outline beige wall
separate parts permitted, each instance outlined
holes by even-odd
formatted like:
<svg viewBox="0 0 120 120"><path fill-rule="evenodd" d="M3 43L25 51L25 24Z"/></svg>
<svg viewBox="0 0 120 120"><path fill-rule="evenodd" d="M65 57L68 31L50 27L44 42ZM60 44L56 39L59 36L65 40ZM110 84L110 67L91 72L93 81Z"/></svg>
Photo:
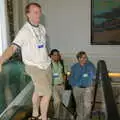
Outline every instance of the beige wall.
<svg viewBox="0 0 120 120"><path fill-rule="evenodd" d="M73 61L73 59L76 53L77 52L81 50L85 50L88 54L90 56L89 58L96 64L99 59L104 59L107 63L107 64L109 71L116 71L120 72L120 46L118 45L90 45L91 31L91 27L90 29L91 23L91 0L36 0L37 2L41 4L43 11L44 19L43 19L47 29L49 43L51 48L58 48L64 55L68 63L68 60L71 66L71 61ZM31 1L36 1L34 0L28 0Z"/></svg>

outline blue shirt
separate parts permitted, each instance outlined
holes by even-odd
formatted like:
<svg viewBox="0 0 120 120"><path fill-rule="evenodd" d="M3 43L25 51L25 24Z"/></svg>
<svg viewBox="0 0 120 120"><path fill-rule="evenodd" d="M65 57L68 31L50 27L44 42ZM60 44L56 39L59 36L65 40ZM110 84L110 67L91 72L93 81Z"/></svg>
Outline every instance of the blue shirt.
<svg viewBox="0 0 120 120"><path fill-rule="evenodd" d="M88 87L92 85L93 79L94 78L96 74L96 70L93 64L89 61L84 65L82 66L81 67L80 63L78 63L74 64L71 68L71 74L68 79L69 80L69 84L73 87L73 86L77 86Z"/></svg>

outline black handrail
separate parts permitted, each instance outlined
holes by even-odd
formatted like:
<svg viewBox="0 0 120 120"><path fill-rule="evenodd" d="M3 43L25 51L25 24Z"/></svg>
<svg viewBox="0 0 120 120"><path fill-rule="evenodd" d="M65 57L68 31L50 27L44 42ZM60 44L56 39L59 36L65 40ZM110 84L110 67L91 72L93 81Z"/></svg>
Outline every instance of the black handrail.
<svg viewBox="0 0 120 120"><path fill-rule="evenodd" d="M102 81L103 90L104 94L105 101L107 113L107 120L120 120L120 118L117 107L113 94L111 82L110 82L111 80L108 75L108 72L106 64L104 60L99 60L97 66L97 78Z"/></svg>
<svg viewBox="0 0 120 120"><path fill-rule="evenodd" d="M99 81L96 77L95 82L94 93L93 97L93 101L91 109L90 117L92 120L93 115L92 117L92 113L95 107L96 101L97 92L98 88Z"/></svg>

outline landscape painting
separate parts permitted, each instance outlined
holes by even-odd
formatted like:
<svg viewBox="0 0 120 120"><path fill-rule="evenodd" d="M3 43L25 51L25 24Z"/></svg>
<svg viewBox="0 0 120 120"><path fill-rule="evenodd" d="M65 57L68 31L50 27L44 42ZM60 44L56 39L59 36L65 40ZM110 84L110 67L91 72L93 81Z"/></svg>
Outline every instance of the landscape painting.
<svg viewBox="0 0 120 120"><path fill-rule="evenodd" d="M91 3L91 44L94 45L120 45L120 0L92 0Z"/></svg>

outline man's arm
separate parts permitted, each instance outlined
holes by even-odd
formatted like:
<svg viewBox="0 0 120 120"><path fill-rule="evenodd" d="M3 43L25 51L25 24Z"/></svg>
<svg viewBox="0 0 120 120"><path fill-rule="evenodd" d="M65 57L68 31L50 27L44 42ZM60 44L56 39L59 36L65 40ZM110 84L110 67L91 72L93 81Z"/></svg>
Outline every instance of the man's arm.
<svg viewBox="0 0 120 120"><path fill-rule="evenodd" d="M15 45L11 45L11 46L7 48L0 58L0 73L2 69L2 64L7 60L14 54L17 49L17 46Z"/></svg>
<svg viewBox="0 0 120 120"><path fill-rule="evenodd" d="M74 72L75 72L72 66L71 69L71 73L69 77L68 76L69 84L72 86L76 85L75 84L75 76Z"/></svg>

